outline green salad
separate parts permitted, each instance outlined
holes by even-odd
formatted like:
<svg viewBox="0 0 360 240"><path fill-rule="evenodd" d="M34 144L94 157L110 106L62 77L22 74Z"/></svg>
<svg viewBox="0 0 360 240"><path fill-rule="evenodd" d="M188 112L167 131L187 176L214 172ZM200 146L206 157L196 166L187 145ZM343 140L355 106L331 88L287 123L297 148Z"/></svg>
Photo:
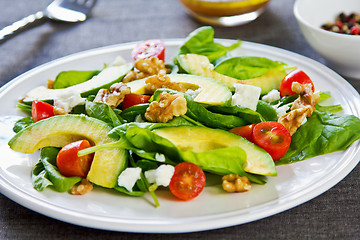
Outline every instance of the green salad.
<svg viewBox="0 0 360 240"><path fill-rule="evenodd" d="M341 114L342 109L340 105L323 106L322 102L331 97L331 93L318 91L306 73L285 63L262 57L248 56L232 56L232 49L241 48L241 40L226 46L216 42L213 27L202 27L189 34L180 47L177 54L171 62L164 62L166 47L162 40L153 39L142 42L134 48L132 54L133 62L126 62L120 55L112 64L106 63L103 69L93 69L86 71L72 70L60 72L54 80L43 86L31 90L19 101L18 107L29 115L17 121L13 129L16 134L7 144L15 151L30 154L40 149L40 158L32 172L33 187L40 192L49 187L55 191L81 195L87 193L95 186L107 188L135 197L150 193L156 206L160 205L155 191L160 188L169 189L178 199L189 200L198 196L204 188L208 175L219 175L219 184L226 192L240 192L251 191L251 184L266 184L267 177L277 175L276 166L293 163L317 156L347 149L352 143L360 138L360 120L357 116Z"/></svg>

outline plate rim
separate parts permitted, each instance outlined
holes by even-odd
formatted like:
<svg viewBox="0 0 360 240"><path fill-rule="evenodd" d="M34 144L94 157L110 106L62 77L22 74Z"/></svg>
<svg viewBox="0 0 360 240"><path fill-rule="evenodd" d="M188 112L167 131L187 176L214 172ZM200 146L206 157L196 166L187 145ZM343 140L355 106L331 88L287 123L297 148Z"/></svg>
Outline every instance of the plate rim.
<svg viewBox="0 0 360 240"><path fill-rule="evenodd" d="M310 200L320 195L330 189L344 178L357 166L360 160L350 161L338 169L339 173L327 180L325 184L318 188L315 194L309 190L307 194L301 196L290 202L284 203L276 208L270 208L267 206L275 204L276 200L260 204L260 208L265 208L261 214L255 214L244 219L237 215L238 211L246 212L246 208L232 213L221 213L212 215L211 218L205 216L194 218L187 223L169 223L165 221L155 221L155 223L150 223L145 220L140 229L138 220L133 223L127 219L123 220L117 218L115 222L113 217L93 216L89 220L89 214L79 213L75 213L68 209L42 202L38 199L34 198L27 193L23 192L0 175L0 192L13 201L31 210L52 218L69 223L81 226L106 230L130 232L145 233L180 233L202 231L215 229L247 223L265 218L293 208ZM133 46L142 41L135 42L122 43L101 47L95 48L68 55L40 65L22 74L8 82L0 88L0 98L7 91L11 91L11 87L17 84L21 84L29 76L38 74L37 72L46 70L65 62L101 53L118 51ZM334 71L322 64L308 57L280 48L254 42L242 41L242 46L253 47L263 50L271 54L274 50L277 54L293 56L299 58L302 64L315 65L335 78L341 79L343 84L350 89L355 96L360 96L354 87ZM183 42L184 38L176 38L172 39L163 39L166 45L176 46ZM237 40L216 38L216 41L231 43ZM350 150L355 151L355 155L360 156L359 148ZM226 217L226 222L218 221ZM157 229L161 225L162 230ZM101 220L102 226L98 225ZM121 223L121 228L118 227ZM354 148L355 144L351 146Z"/></svg>

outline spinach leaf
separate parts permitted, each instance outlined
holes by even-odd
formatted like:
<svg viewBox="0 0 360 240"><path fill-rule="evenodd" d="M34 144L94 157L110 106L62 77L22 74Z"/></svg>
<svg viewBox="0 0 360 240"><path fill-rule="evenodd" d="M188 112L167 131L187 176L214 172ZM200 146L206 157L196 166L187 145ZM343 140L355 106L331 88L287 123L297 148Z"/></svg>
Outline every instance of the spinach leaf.
<svg viewBox="0 0 360 240"><path fill-rule="evenodd" d="M183 94L186 100L187 104L187 109L186 116L195 121L195 123L201 123L197 125L204 125L210 127L223 129L227 130L236 127L246 125L247 122L240 116L233 115L229 114L223 114L224 112L217 113L216 111L209 111L206 106L200 103L195 102L188 94ZM153 101L158 101L161 93L165 91L171 94L175 94L179 92L173 90L163 89L157 89L150 100ZM222 106L213 106L215 110L216 108L222 108ZM255 111L251 112L259 116Z"/></svg>
<svg viewBox="0 0 360 240"><path fill-rule="evenodd" d="M53 88L56 89L66 88L86 81L91 79L93 76L97 75L100 71L97 70L85 71L69 70L71 71L63 71L58 74L53 84Z"/></svg>
<svg viewBox="0 0 360 240"><path fill-rule="evenodd" d="M118 126L125 122L114 110L110 108L110 106L104 103L86 101L85 106L85 110L87 114L91 117L96 118L105 122L114 127Z"/></svg>
<svg viewBox="0 0 360 240"><path fill-rule="evenodd" d="M277 121L278 119L276 111L271 105L261 100L259 100L257 106L256 112L258 112L265 120L266 121Z"/></svg>
<svg viewBox="0 0 360 240"><path fill-rule="evenodd" d="M52 147L46 147L41 149L40 156L40 160L35 166L32 173L32 179L33 185L36 190L41 191L45 189L46 187L50 186L59 192L64 192L69 190L73 186L77 183L81 181L81 177L66 177L61 174L56 166L56 161L57 155L60 149Z"/></svg>
<svg viewBox="0 0 360 240"><path fill-rule="evenodd" d="M322 106L318 104L315 106L316 110L323 112L328 111L332 113L339 112L343 110L342 106L340 104L327 106Z"/></svg>
<svg viewBox="0 0 360 240"><path fill-rule="evenodd" d="M216 65L214 70L219 73L241 80L245 80L263 76L271 69L275 69L281 71L283 71L286 64L282 62L270 60L271 59L261 57L244 56L240 57L234 57L226 59Z"/></svg>
<svg viewBox="0 0 360 240"><path fill-rule="evenodd" d="M218 128L227 130L233 128L246 125L246 121L240 117L233 115L226 115L209 111L205 106L199 103L194 102L193 100L187 99L187 108L186 116L190 117L190 118L203 124L206 126L214 128Z"/></svg>
<svg viewBox="0 0 360 240"><path fill-rule="evenodd" d="M111 137L116 138L125 134L128 128L130 127L134 127L145 128L150 130L154 130L154 129L166 127L183 126L191 126L195 125L185 119L181 116L179 117L175 117L171 120L166 123L162 123L142 122L138 122L140 123L135 122L125 123L114 128L110 131L108 135Z"/></svg>
<svg viewBox="0 0 360 240"><path fill-rule="evenodd" d="M13 130L16 134L17 133L23 129L29 126L34 123L33 122L32 117L29 116L21 119L17 120L13 128Z"/></svg>
<svg viewBox="0 0 360 240"><path fill-rule="evenodd" d="M180 47L180 51L179 55L184 54L192 53L207 56L210 62L214 62L217 59L223 56L228 52L240 46L241 42L242 41L238 41L230 46L226 47L221 44L214 42L214 29L209 26L205 26L197 29L190 33L185 40L184 44Z"/></svg>
<svg viewBox="0 0 360 240"><path fill-rule="evenodd" d="M125 121L130 122L134 122L137 116L140 115L141 115L143 119L145 119L144 117L146 110L149 106L148 102L147 104L141 104L135 105L126 109L120 113L120 117L122 117Z"/></svg>
<svg viewBox="0 0 360 240"><path fill-rule="evenodd" d="M17 106L17 108L21 109L20 110L25 112L31 114L32 110L32 103L30 102L29 104L25 103L21 102L23 103L18 103Z"/></svg>
<svg viewBox="0 0 360 240"><path fill-rule="evenodd" d="M288 152L280 160L275 163L278 165L287 164L304 160L316 156L347 149L352 143L360 138L360 119L352 115L338 115L328 112L320 112L316 110L306 123L300 127L292 137L292 140Z"/></svg>
<svg viewBox="0 0 360 240"><path fill-rule="evenodd" d="M237 116L245 121L244 125L254 123L258 123L266 120L265 119L260 113L259 113L248 108L237 105L233 106L209 106L207 109L213 112L222 114L231 115Z"/></svg>

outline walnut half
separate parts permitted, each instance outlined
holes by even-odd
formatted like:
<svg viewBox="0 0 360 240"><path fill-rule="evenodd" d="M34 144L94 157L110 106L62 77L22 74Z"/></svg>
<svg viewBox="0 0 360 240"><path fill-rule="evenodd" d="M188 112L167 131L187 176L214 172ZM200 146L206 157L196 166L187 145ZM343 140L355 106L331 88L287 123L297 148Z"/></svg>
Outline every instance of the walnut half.
<svg viewBox="0 0 360 240"><path fill-rule="evenodd" d="M165 66L164 62L156 57L152 57L149 59L140 59L135 62L134 66L134 70L129 72L124 78L124 79L121 81L125 83L155 75L161 73L159 72L164 72L166 73L168 71Z"/></svg>
<svg viewBox="0 0 360 240"><path fill-rule="evenodd" d="M242 192L249 191L251 188L251 184L249 180L246 176L240 176L236 174L231 174L223 176L222 181L222 186L224 190L231 193L234 192Z"/></svg>
<svg viewBox="0 0 360 240"><path fill-rule="evenodd" d="M296 131L299 128L306 118L311 116L315 109L315 105L316 105L319 99L319 94L314 94L312 90L312 84L301 84L297 82L293 82L292 87L293 91L299 94L299 96L294 102L289 112L279 118L278 122L282 124L286 127L292 136Z"/></svg>
<svg viewBox="0 0 360 240"><path fill-rule="evenodd" d="M100 89L97 94L94 100L94 102L100 102L108 104L112 109L116 108L124 99L126 95L131 93L131 88L126 85L127 84L121 83L116 83L112 85L111 84L110 91L106 89Z"/></svg>
<svg viewBox="0 0 360 240"><path fill-rule="evenodd" d="M86 179L82 179L82 181L78 184L72 187L70 192L71 192L72 195L83 195L93 190L93 184L87 180Z"/></svg>
<svg viewBox="0 0 360 240"><path fill-rule="evenodd" d="M162 71L160 71L159 74L148 77L145 81L145 87L146 93L151 94L153 94L157 89L161 88L165 88L175 90L181 92L185 92L187 89L180 83L175 82L171 82L170 77L166 75L166 72Z"/></svg>
<svg viewBox="0 0 360 240"><path fill-rule="evenodd" d="M153 101L149 106L146 111L145 116L146 119L151 122L160 122L164 123L169 121L169 120L173 119L174 116L178 116L183 115L187 112L187 104L186 100L183 95L179 93L174 95L172 95L166 92L162 92L159 101Z"/></svg>

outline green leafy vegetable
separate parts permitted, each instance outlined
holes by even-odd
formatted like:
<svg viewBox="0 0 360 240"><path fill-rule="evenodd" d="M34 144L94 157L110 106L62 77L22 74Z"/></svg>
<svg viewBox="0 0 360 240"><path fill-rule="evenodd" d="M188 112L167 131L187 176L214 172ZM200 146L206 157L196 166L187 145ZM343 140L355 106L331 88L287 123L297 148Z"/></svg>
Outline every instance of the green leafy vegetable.
<svg viewBox="0 0 360 240"><path fill-rule="evenodd" d="M259 100L257 106L256 112L258 112L265 120L266 121L277 121L278 119L276 111L271 105L261 100Z"/></svg>
<svg viewBox="0 0 360 240"><path fill-rule="evenodd" d="M237 42L227 47L221 44L214 42L214 29L209 26L205 26L197 29L189 34L187 38L186 37L185 42L180 48L180 54L184 54L191 53L207 56L210 62L214 62L217 59L223 56L228 52L240 46L241 41L237 41Z"/></svg>
<svg viewBox="0 0 360 240"><path fill-rule="evenodd" d="M128 108L121 112L120 116L125 120L128 122L133 122L135 121L136 117L140 115L144 120L144 116L147 108L148 108L149 104L148 103L146 104L140 104L132 106Z"/></svg>
<svg viewBox="0 0 360 240"><path fill-rule="evenodd" d="M92 102L86 101L85 108L85 110L88 116L96 118L105 122L114 127L118 126L125 122L114 110L110 108L110 106L104 103L96 102Z"/></svg>
<svg viewBox="0 0 360 240"><path fill-rule="evenodd" d="M23 103L19 103L17 104L17 108L18 108L23 111L27 113L31 114L32 110L32 106L31 101L29 104Z"/></svg>
<svg viewBox="0 0 360 240"><path fill-rule="evenodd" d="M280 160L276 162L277 165L294 163L309 158L337 151L344 150L349 147L352 143L360 138L360 119L352 115L338 115L328 112L324 112L314 111L313 115L308 120L305 124L300 127L292 137L291 144L287 153Z"/></svg>
<svg viewBox="0 0 360 240"><path fill-rule="evenodd" d="M53 88L56 89L66 88L86 81L91 79L93 76L97 75L100 71L95 70L87 71L83 71L71 70L69 71L63 71L58 74L53 84Z"/></svg>
<svg viewBox="0 0 360 240"><path fill-rule="evenodd" d="M215 68L215 71L222 74L241 80L245 80L254 78L259 77L264 75L271 69L279 70L280 71L284 71L286 64L282 62L270 60L271 59L260 57L244 56L242 57L234 57L226 59L217 64Z"/></svg>
<svg viewBox="0 0 360 240"><path fill-rule="evenodd" d="M52 147L46 147L41 149L40 158L39 162L35 166L32 173L32 179L33 185L36 190L41 191L50 186L59 192L64 192L69 190L73 186L77 183L81 181L81 177L65 177L61 174L56 166L56 161L57 155L60 149Z"/></svg>
<svg viewBox="0 0 360 240"><path fill-rule="evenodd" d="M210 111L226 115L233 115L238 117L244 120L245 121L244 125L252 123L258 123L266 120L265 119L260 113L259 113L255 111L248 108L237 105L233 106L209 106L206 108Z"/></svg>
<svg viewBox="0 0 360 240"><path fill-rule="evenodd" d="M28 117L23 118L17 121L14 126L13 129L14 132L17 133L21 131L23 129L29 126L34 123L33 122L32 117L28 116Z"/></svg>

